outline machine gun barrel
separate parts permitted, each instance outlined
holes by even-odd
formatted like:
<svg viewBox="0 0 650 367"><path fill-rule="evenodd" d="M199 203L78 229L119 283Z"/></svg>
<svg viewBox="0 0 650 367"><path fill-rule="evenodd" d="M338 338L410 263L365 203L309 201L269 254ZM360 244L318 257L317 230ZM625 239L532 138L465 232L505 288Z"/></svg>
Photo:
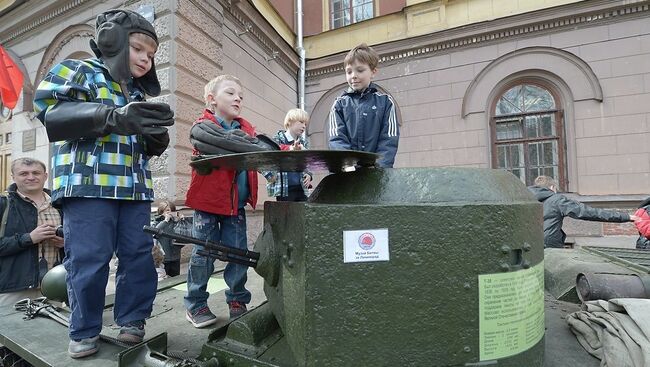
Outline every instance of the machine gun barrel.
<svg viewBox="0 0 650 367"><path fill-rule="evenodd" d="M191 243L202 246L206 249L197 251L198 254L203 256L212 257L220 260L248 266L255 268L257 265L260 255L258 252L233 248L217 243L205 240L200 240L196 238L175 233L166 232L161 229L149 226L144 226L142 231L153 234L155 238L166 237L187 243Z"/></svg>

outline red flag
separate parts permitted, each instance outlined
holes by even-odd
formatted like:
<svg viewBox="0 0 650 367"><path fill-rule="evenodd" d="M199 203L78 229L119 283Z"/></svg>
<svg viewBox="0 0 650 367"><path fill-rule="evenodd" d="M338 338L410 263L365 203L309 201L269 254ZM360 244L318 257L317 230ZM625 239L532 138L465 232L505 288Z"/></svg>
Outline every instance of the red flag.
<svg viewBox="0 0 650 367"><path fill-rule="evenodd" d="M23 85L23 74L7 52L0 45L0 95L3 105L10 109L15 108Z"/></svg>

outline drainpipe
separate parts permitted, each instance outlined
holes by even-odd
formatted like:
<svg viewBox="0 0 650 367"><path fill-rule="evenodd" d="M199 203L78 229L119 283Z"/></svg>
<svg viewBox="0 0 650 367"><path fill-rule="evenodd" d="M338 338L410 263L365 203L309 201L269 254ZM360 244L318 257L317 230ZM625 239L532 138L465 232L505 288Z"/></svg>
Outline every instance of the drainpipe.
<svg viewBox="0 0 650 367"><path fill-rule="evenodd" d="M299 54L300 62L298 80L298 89L299 105L298 107L304 110L305 108L305 51L303 45L303 17L302 0L296 0L297 37L296 44L296 49Z"/></svg>

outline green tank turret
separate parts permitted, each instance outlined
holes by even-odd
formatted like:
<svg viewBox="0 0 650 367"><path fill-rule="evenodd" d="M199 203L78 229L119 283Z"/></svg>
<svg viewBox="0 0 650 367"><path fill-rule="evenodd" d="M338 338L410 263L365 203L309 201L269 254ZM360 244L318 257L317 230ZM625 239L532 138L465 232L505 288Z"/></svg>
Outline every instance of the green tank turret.
<svg viewBox="0 0 650 367"><path fill-rule="evenodd" d="M243 256L265 280L264 290L268 301L214 332L203 348L201 359L217 358L221 366L426 365L446 366L496 364L503 366L542 367L544 351L544 274L541 206L514 176L504 171L481 169L360 169L353 172L333 174L323 180L307 203L265 202L264 229L256 243L254 251ZM242 257L209 245L217 258Z"/></svg>

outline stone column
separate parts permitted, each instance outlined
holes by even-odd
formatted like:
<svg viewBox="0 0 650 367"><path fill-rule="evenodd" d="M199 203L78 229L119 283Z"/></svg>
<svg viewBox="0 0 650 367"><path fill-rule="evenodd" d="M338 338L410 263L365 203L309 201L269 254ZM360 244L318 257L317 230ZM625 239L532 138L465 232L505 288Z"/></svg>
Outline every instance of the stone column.
<svg viewBox="0 0 650 367"><path fill-rule="evenodd" d="M153 176L156 199L169 199L179 204L184 203L186 193L189 187L191 172L189 165L192 150L189 138L190 128L203 109L203 101L204 85L222 70L223 9L217 2L200 0L159 0L157 1L139 1L129 5L129 9L136 10L142 4L152 4L155 11L155 19L154 24L160 43L155 59L156 67L162 90L161 95L151 100L168 103L175 112L175 125L169 129L170 137L170 145L163 155L152 159L150 165Z"/></svg>

